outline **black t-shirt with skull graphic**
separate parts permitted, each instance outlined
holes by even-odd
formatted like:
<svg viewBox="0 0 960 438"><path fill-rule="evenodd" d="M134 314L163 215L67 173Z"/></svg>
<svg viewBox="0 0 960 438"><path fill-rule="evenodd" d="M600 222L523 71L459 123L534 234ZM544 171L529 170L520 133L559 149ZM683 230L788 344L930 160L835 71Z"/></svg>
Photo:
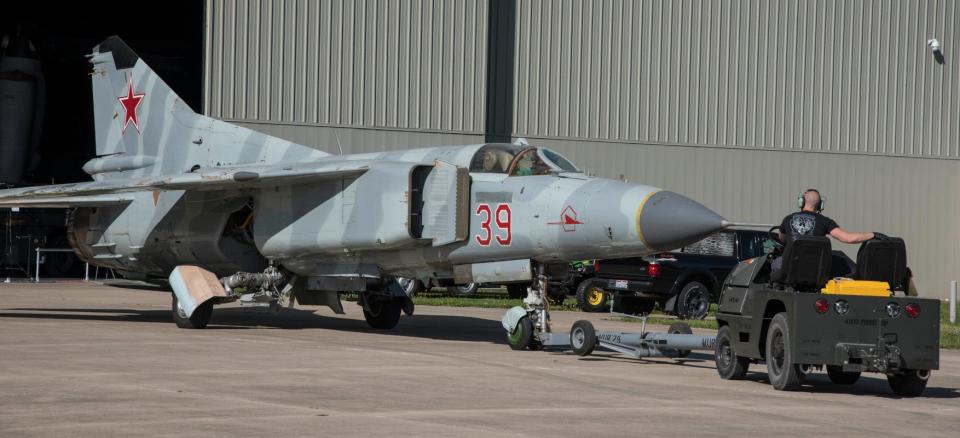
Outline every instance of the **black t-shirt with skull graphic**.
<svg viewBox="0 0 960 438"><path fill-rule="evenodd" d="M806 211L799 211L786 216L783 220L780 229L782 233L790 238L800 235L807 236L826 236L833 230L838 227L837 223L833 220L825 216L818 213Z"/></svg>

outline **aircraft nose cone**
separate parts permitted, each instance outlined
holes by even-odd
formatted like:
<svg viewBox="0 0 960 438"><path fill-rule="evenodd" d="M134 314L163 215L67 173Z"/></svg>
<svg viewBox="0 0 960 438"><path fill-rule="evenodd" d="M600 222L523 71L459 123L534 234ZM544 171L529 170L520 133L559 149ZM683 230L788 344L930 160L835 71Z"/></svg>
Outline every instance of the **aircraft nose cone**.
<svg viewBox="0 0 960 438"><path fill-rule="evenodd" d="M648 247L658 250L673 250L700 240L709 235L726 227L728 223L721 216L697 202L684 196L668 191L660 191L655 193L642 205L638 221L642 239Z"/></svg>

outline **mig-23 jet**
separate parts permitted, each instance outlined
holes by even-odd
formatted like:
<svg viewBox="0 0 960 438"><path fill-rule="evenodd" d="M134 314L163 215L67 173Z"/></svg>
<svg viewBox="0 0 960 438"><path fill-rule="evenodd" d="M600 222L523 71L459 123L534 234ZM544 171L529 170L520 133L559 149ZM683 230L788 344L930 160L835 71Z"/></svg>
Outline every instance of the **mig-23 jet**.
<svg viewBox="0 0 960 438"><path fill-rule="evenodd" d="M403 310L412 315L414 305L396 279L407 278L434 285L476 282L532 282L526 302L532 318L543 313L548 264L580 259L642 256L690 244L728 225L722 217L687 197L645 185L587 176L559 153L543 147L512 144L482 144L347 155L333 155L195 113L118 37L110 37L94 48L90 56L97 155L82 167L94 181L0 190L0 207L68 207L68 238L80 258L94 265L115 269L126 278L170 281L173 319L182 328L203 328L209 323L213 305L233 301L279 306L295 300L302 304L325 305L342 314L339 292L357 292L368 324L376 328L394 328Z"/></svg>

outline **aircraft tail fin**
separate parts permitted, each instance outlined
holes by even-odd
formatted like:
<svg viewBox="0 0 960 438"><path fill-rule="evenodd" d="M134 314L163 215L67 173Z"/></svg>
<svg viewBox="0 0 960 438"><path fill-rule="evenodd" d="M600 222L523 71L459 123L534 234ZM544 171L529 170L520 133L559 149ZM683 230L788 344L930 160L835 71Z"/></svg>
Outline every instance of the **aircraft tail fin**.
<svg viewBox="0 0 960 438"><path fill-rule="evenodd" d="M163 141L164 128L167 103L173 104L169 107L175 118L189 119L198 115L184 103L162 79L141 60L138 55L117 36L111 36L95 47L89 61L94 66L91 76L94 106L94 116L97 156L104 156L124 153L140 155L157 155L148 150Z"/></svg>
<svg viewBox="0 0 960 438"><path fill-rule="evenodd" d="M196 167L204 168L230 164L263 163L301 160L307 158L329 155L318 150L273 137L196 113L124 42L117 36L112 36L99 43L88 58L94 69L91 74L97 158L84 166L84 170L94 176L132 170L147 174L184 172Z"/></svg>

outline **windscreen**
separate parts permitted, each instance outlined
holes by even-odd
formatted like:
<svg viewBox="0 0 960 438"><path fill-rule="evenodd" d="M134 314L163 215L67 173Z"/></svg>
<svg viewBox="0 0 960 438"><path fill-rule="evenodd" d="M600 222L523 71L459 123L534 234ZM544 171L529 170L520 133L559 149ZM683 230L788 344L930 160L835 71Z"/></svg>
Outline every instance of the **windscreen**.
<svg viewBox="0 0 960 438"><path fill-rule="evenodd" d="M550 149L542 148L540 150L544 157L556 167L562 171L569 172L579 172L579 170L567 159L558 153Z"/></svg>
<svg viewBox="0 0 960 438"><path fill-rule="evenodd" d="M507 173L510 169L511 164L519 153L529 147L501 144L491 144L482 147L476 152L471 161L470 172L491 173Z"/></svg>
<svg viewBox="0 0 960 438"><path fill-rule="evenodd" d="M554 172L580 172L568 159L553 150L523 145L495 144L489 144L482 147L476 152L471 161L470 172L508 174L512 176L524 176L545 175Z"/></svg>

